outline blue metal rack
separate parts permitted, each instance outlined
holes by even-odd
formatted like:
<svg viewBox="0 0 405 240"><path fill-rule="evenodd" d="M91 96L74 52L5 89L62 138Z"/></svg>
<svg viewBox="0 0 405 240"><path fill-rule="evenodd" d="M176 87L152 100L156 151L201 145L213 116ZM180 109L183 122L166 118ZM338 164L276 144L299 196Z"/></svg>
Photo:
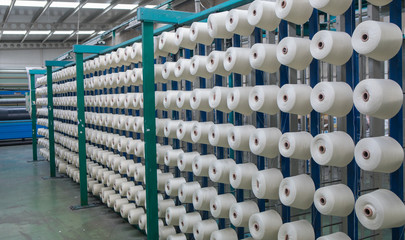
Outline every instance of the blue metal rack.
<svg viewBox="0 0 405 240"><path fill-rule="evenodd" d="M389 78L395 81L402 87L403 85L403 63L402 48L397 54L397 55L389 61ZM394 118L390 119L390 135L403 147L403 110L402 108ZM390 179L391 190L397 194L402 201L404 200L404 170L402 165L397 171L391 174ZM403 5L401 0L395 0L390 3L390 22L395 24L402 29L402 11ZM394 228L392 231L392 239L397 239L404 240L404 226L399 228Z"/></svg>
<svg viewBox="0 0 405 240"><path fill-rule="evenodd" d="M355 143L359 142L360 134L360 115L358 111L353 107L352 111L347 115L347 133L351 136ZM347 167L347 185L351 188L356 200L359 195L359 190L360 170L355 161L352 161ZM354 51L352 58L346 64L346 81L353 89L357 85L359 81L358 64L358 54ZM348 34L352 35L355 28L355 2L349 9L345 14L345 29ZM354 240L358 240L358 221L356 217L354 210L348 217L348 236Z"/></svg>
<svg viewBox="0 0 405 240"><path fill-rule="evenodd" d="M322 235L321 214L317 210L313 204L312 209L312 223L314 227L316 239ZM319 62L314 59L310 66L310 84L312 88L320 81L319 75ZM309 21L309 33L311 38L316 34L319 29L319 21L318 10L314 10L312 15ZM320 133L320 114L312 110L311 115L311 120L310 124L311 128L311 135L315 136ZM311 175L315 185L315 189L319 188L321 183L320 172L320 166L311 158Z"/></svg>
<svg viewBox="0 0 405 240"><path fill-rule="evenodd" d="M143 40L144 96L145 135L146 147L145 145L148 184L147 185L147 201L151 211L148 210L148 223L150 231L148 238L157 240L157 212L153 211L157 202L155 181L149 179L156 179L156 165L147 159L155 159L156 149L155 123L154 119L156 113L153 104L155 87L154 83L153 64L153 41L152 36L163 32L172 30L179 26L191 24L192 22L204 20L209 14L234 8L252 2L248 0L231 0L217 6L195 14L180 12L151 9L139 9L138 16L143 25L143 35L132 39L118 45L102 49L98 54L103 54L131 44L135 42ZM357 200L360 194L360 169L353 160L347 167L347 185L351 188ZM361 118L359 113L354 107L347 117L347 132L357 144L360 139ZM359 55L354 51L352 58L346 65L346 82L354 88L359 82ZM391 79L402 85L403 66L401 50L389 63ZM403 146L403 114L402 109L390 122L391 136ZM404 200L403 168L390 175L391 190ZM402 28L402 0L394 0L390 5L390 21ZM345 31L351 36L356 26L356 13L357 3L353 3L351 7L345 14ZM355 213L353 212L347 219L348 235L354 240L359 239L359 225ZM310 84L313 88L320 80L320 63L314 59L310 66ZM312 223L317 237L322 236L322 215L312 206ZM310 173L317 189L321 186L321 167L311 159L310 164ZM321 132L320 115L313 110L310 117L310 132L314 136ZM309 38L312 38L319 29L319 12L315 9L308 25ZM280 112L280 127L283 133L288 132L297 126L290 126L290 120L296 116ZM289 83L290 75L288 66L280 66L280 86ZM284 177L289 177L291 173L291 164L290 159L281 157L281 168ZM278 30L280 40L288 36L288 23L282 20ZM243 125L242 115L237 113L231 113L228 119L236 125ZM282 217L284 222L291 222L291 208L282 205ZM264 75L262 71L254 70L255 85L264 85ZM233 74L228 82L232 86L242 86L241 75ZM392 229L392 239L404 239L403 228ZM237 163L242 163L243 153L239 151L234 152L230 149L229 156L235 158ZM257 127L264 128L265 115L261 113L256 113ZM254 29L254 39L256 43L261 42L263 37L261 29ZM216 74L214 80L216 86L224 86L224 78ZM224 118L223 112L215 111L215 117L216 123L222 123ZM266 159L262 157L257 157L258 170L264 169ZM235 190L238 203L246 198L243 190ZM223 148L217 147L216 152L219 159L226 157L227 153ZM170 24L153 31L153 22L162 22ZM223 50L223 40L215 39L215 50ZM240 36L235 35L233 39L233 46L238 48L241 44ZM206 46L198 44L198 54L204 55ZM265 201L259 199L258 204L261 211L265 211ZM199 88L207 88L206 79L201 78ZM192 57L193 52L189 50L184 50L184 58ZM192 121L192 112L186 110L186 121ZM222 184L218 184L218 193L224 193L226 187ZM241 239L245 233L243 228L237 228L238 234ZM191 82L185 81L185 90L192 90ZM201 112L201 121L207 121L207 113ZM225 227L225 222L222 218L219 222L220 229ZM202 154L207 154L207 145L202 145ZM192 145L188 142L186 151L193 151ZM189 172L187 177L188 181L192 181L193 177ZM172 89L178 89L177 83L172 83ZM167 84L162 84L162 91L167 90ZM97 54L83 59L87 60L98 56ZM173 145L178 147L179 143L175 141ZM175 119L178 113L173 112ZM207 185L204 178L203 186ZM164 110L163 117L167 116ZM74 63L65 65L69 66Z"/></svg>

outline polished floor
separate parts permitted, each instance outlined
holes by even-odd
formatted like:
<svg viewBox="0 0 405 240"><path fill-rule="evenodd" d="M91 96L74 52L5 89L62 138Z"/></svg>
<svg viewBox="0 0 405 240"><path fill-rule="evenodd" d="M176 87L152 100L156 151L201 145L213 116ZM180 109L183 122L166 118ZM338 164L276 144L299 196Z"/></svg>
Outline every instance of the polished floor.
<svg viewBox="0 0 405 240"><path fill-rule="evenodd" d="M111 240L118 239L147 239L142 233L125 221L118 215L104 205L92 208L72 211L69 206L80 204L79 185L73 182L70 178L46 179L49 174L49 161L32 162L32 145L18 145L16 146L0 147L0 240L21 240L36 239L50 240L67 239L76 240L107 239ZM90 197L89 202L99 201Z"/></svg>

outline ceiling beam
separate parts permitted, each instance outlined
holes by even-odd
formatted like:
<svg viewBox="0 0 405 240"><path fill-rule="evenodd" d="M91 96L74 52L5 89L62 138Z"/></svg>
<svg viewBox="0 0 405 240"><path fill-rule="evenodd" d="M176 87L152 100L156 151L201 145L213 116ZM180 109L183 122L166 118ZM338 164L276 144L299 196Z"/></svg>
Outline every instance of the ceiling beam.
<svg viewBox="0 0 405 240"><path fill-rule="evenodd" d="M4 22L5 24L10 16L12 10L13 10L16 0L12 0L9 7L7 7L7 9L4 15L3 20L3 24L4 26Z"/></svg>
<svg viewBox="0 0 405 240"><path fill-rule="evenodd" d="M41 42L44 43L52 36L55 31L56 30L52 30L47 36L48 37L44 37L46 38Z"/></svg>
<svg viewBox="0 0 405 240"><path fill-rule="evenodd" d="M86 18L83 22L83 23L87 23L95 20L102 16L114 8L121 0L113 0L108 7L104 9L100 12L94 14Z"/></svg>
<svg viewBox="0 0 405 240"><path fill-rule="evenodd" d="M39 18L47 11L54 0L48 0L45 6L41 9L36 12L33 17L31 21L31 25L32 24L36 23Z"/></svg>
<svg viewBox="0 0 405 240"><path fill-rule="evenodd" d="M3 30L27 30L29 29L33 31L36 30L71 30L77 28L77 24L71 23L59 23L61 24L53 23L33 23L31 27L27 26L27 24L23 24L18 22L8 22L4 24L3 28L0 29ZM94 22L96 23L81 23L80 26L80 30L99 30L99 31L103 30L110 29L116 26L116 24L110 24L100 23ZM49 26L46 25L51 25Z"/></svg>
<svg viewBox="0 0 405 240"><path fill-rule="evenodd" d="M23 43L12 41L8 41L6 42L0 42L0 47L2 50L9 49L30 49L34 48L57 49L65 48L66 49L70 49L74 43L75 42L68 42L64 43L56 42L45 43L37 42L27 42Z"/></svg>
<svg viewBox="0 0 405 240"><path fill-rule="evenodd" d="M23 43L26 39L28 36L30 32L30 30L27 30L27 31L20 43Z"/></svg>
<svg viewBox="0 0 405 240"><path fill-rule="evenodd" d="M79 5L74 9L72 9L68 11L62 16L58 19L57 23L62 23L67 19L77 13L88 1L89 0L81 0Z"/></svg>
<svg viewBox="0 0 405 240"><path fill-rule="evenodd" d="M13 10L16 0L12 0L10 4L10 6L8 6L4 15L2 24L0 25L2 26L0 32L0 41L3 35L4 26L10 16L12 10Z"/></svg>
<svg viewBox="0 0 405 240"><path fill-rule="evenodd" d="M64 40L63 39L62 43L68 42L67 41L78 33L78 30L76 30L71 34Z"/></svg>
<svg viewBox="0 0 405 240"><path fill-rule="evenodd" d="M21 41L22 44L25 41L29 34L33 25L49 8L53 1L54 0L48 0L45 6L41 9L40 9L36 12L31 20L29 27L26 33Z"/></svg>

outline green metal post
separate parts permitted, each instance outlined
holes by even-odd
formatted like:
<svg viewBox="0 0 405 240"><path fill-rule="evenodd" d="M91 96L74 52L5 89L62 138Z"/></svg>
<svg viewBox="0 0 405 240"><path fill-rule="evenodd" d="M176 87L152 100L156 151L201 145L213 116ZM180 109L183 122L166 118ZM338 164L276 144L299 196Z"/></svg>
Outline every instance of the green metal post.
<svg viewBox="0 0 405 240"><path fill-rule="evenodd" d="M48 106L48 120L49 140L49 145L50 165L50 177L55 177L56 175L55 155L55 151L54 130L54 125L53 104L53 98L52 77L52 66L47 66L47 86Z"/></svg>
<svg viewBox="0 0 405 240"><path fill-rule="evenodd" d="M37 122L36 111L36 101L35 82L35 76L34 74L30 74L30 91L31 105L31 109L32 129L32 139L33 157L33 161L37 161L37 127L36 120Z"/></svg>
<svg viewBox="0 0 405 240"><path fill-rule="evenodd" d="M79 158L80 180L80 186L81 206L88 205L87 186L87 181L86 158L86 149L85 126L85 120L84 97L84 90L83 67L83 53L76 53L76 69L77 77L76 75L77 91L77 110L78 130L79 152Z"/></svg>
<svg viewBox="0 0 405 240"><path fill-rule="evenodd" d="M156 135L155 112L155 87L154 70L153 22L147 22L143 21L142 24L143 32L142 36L143 48L143 83L144 105L145 147L146 194L146 199L148 208L147 211L147 223L148 233L147 238L153 240L159 239L158 220L157 184L156 144Z"/></svg>

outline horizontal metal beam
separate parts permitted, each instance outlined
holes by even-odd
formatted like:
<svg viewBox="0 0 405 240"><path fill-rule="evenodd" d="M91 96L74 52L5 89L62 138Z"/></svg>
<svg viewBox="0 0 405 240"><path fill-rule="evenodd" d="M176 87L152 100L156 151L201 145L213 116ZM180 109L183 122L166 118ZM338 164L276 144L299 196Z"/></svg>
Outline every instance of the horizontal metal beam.
<svg viewBox="0 0 405 240"><path fill-rule="evenodd" d="M45 66L58 67L63 67L71 63L74 63L71 61L60 61L46 60L45 62Z"/></svg>
<svg viewBox="0 0 405 240"><path fill-rule="evenodd" d="M71 41L63 43L59 42L49 42L45 43L37 42L27 42L21 43L20 41L10 42L0 42L0 49L4 50L21 49L70 49L74 43L74 42Z"/></svg>
<svg viewBox="0 0 405 240"><path fill-rule="evenodd" d="M29 74L46 74L46 69L31 69L30 71L29 69Z"/></svg>
<svg viewBox="0 0 405 240"><path fill-rule="evenodd" d="M181 19L195 15L195 14L190 12L174 11L162 10L158 9L148 8L140 7L142 8L138 8L137 15L138 20L148 22L153 22L166 23L177 24Z"/></svg>
<svg viewBox="0 0 405 240"><path fill-rule="evenodd" d="M29 30L27 29L34 30L64 30L62 31L75 29L77 28L77 24L71 23L33 23L31 28L29 24L18 22L8 22L3 25L3 28L0 30ZM116 25L112 24L109 24L93 22L94 23L80 23L80 30L99 30L99 31L113 28Z"/></svg>
<svg viewBox="0 0 405 240"><path fill-rule="evenodd" d="M109 48L109 46L90 45L89 45L74 45L73 48L73 52L76 53L91 53L98 54L102 52L104 50Z"/></svg>

